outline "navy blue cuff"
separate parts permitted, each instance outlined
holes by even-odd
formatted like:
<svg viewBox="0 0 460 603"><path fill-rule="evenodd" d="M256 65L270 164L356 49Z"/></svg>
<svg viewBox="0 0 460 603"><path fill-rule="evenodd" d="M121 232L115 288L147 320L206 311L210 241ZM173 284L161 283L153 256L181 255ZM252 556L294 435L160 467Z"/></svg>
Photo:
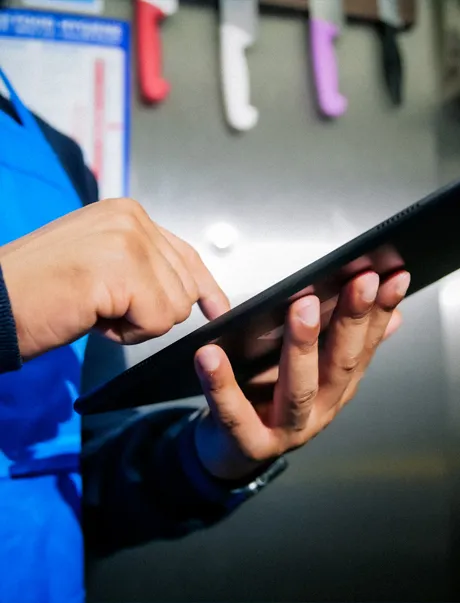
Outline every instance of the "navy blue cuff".
<svg viewBox="0 0 460 603"><path fill-rule="evenodd" d="M247 480L245 484L229 482L214 477L203 467L196 450L194 433L196 422L201 420L201 412L194 413L182 430L179 436L179 457L183 471L200 495L210 502L222 506L229 512L256 494L283 471L287 468L287 461L285 457L281 457L263 467L257 475Z"/></svg>
<svg viewBox="0 0 460 603"><path fill-rule="evenodd" d="M0 265L0 373L17 370L22 366L22 360L20 355L15 323L7 290L3 277L2 271Z"/></svg>

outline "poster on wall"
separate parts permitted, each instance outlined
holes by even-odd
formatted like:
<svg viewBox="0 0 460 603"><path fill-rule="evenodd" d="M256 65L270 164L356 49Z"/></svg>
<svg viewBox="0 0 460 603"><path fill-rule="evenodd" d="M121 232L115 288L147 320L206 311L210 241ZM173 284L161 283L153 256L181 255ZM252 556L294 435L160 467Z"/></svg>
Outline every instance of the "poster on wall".
<svg viewBox="0 0 460 603"><path fill-rule="evenodd" d="M129 91L129 26L127 22L92 17L17 10L8 10L0 13L0 51L2 68L25 104L54 127L73 138L82 148L86 161L98 178L100 198L128 195L129 135L130 96ZM1 93L6 94L5 90L0 88Z"/></svg>
<svg viewBox="0 0 460 603"><path fill-rule="evenodd" d="M48 10L59 10L80 13L100 14L103 10L104 6L104 0L22 0L22 3L27 6Z"/></svg>

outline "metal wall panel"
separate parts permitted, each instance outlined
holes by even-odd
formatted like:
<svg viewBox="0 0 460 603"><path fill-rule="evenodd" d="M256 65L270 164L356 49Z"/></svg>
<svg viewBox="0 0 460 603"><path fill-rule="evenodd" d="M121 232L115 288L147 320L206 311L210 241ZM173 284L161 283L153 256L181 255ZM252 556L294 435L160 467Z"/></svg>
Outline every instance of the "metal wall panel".
<svg viewBox="0 0 460 603"><path fill-rule="evenodd" d="M147 108L134 103L132 149L132 195L143 203L153 218L197 246L235 302L241 300L433 189L437 185L434 62L428 1L422 0L417 27L400 37L406 61L406 105L398 111L390 106L382 83L379 42L373 29L362 26L348 26L338 46L342 87L350 102L347 114L335 123L325 123L316 117L308 52L307 26L298 15L263 13L258 40L250 55L253 100L261 113L260 125L243 136L228 132L221 111L216 10L212 3L182 2L179 13L164 24L165 71L173 86L170 98L159 108ZM383 347L355 401L329 429L307 447L291 456L290 471L220 526L176 542L155 542L92 565L88 574L88 601L165 601L448 600L450 596L450 484L446 440L449 415L438 305L438 291L435 286L405 304L406 328ZM205 240L206 227L219 220L230 221L241 235L232 253L216 256ZM130 364L196 326L201 320L195 313L188 323L163 340L134 348L127 353ZM110 15L128 17L131 11L127 2L109 0L106 4Z"/></svg>

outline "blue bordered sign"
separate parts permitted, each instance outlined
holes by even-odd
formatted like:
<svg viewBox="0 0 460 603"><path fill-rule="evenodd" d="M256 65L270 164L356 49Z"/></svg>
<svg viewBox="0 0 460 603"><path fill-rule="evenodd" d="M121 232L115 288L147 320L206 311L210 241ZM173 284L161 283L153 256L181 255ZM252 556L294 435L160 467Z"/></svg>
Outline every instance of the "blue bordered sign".
<svg viewBox="0 0 460 603"><path fill-rule="evenodd" d="M106 112L113 113L113 106L116 102L117 123L107 123L107 127L116 129L122 140L121 158L116 165L116 170L123 170L123 182L119 190L109 192L111 196L129 195L129 151L130 129L130 25L124 21L63 13L41 12L22 10L0 10L0 59L4 68L23 99L33 110L37 109L29 98L31 94L29 84L24 82L24 89L21 91L21 74L17 68L15 73L8 73L8 53L13 45L17 57L16 66L22 51L24 64L31 59L30 49L32 44L41 45L49 51L44 54L43 69L47 70L46 55L58 51L60 44L73 48L73 61L79 61L79 53L83 64L100 63L102 78L105 74L107 87L109 77L114 77L114 69L117 73L115 79L118 88L110 87L110 94L102 89L101 94L102 102L111 103ZM53 124L53 116L41 110L40 114ZM92 82L81 81L81 86L94 86ZM61 126L65 133L72 135L72 133ZM99 183L104 191L104 181ZM18 45L19 40L25 43ZM14 44L7 44L14 40ZM110 150L113 155L113 146Z"/></svg>

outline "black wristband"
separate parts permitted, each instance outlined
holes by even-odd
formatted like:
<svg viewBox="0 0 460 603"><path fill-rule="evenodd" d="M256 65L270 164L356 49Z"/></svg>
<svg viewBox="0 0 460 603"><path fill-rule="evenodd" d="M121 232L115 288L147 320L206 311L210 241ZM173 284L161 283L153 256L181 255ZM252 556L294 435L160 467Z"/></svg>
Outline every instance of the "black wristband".
<svg viewBox="0 0 460 603"><path fill-rule="evenodd" d="M16 327L9 298L1 267L0 265L0 373L17 370L22 367L22 360L20 355Z"/></svg>

